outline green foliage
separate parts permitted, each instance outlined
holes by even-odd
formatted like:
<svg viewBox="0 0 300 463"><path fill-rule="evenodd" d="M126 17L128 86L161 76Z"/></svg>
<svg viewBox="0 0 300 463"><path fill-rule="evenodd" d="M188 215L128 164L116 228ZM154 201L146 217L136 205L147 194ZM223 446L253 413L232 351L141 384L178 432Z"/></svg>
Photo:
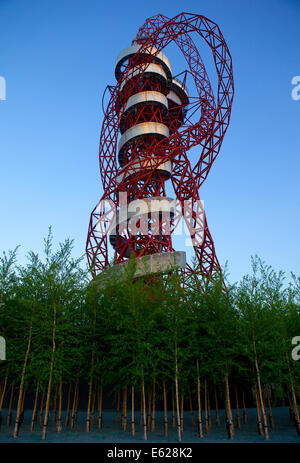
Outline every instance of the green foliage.
<svg viewBox="0 0 300 463"><path fill-rule="evenodd" d="M199 362L200 376L222 388L225 371L235 384L252 384L255 377L255 357L259 362L262 382L286 387L291 377L296 385L300 384L299 364L291 360L291 338L300 335L299 298L299 280L293 275L292 282L285 288L283 273L275 271L255 256L252 260L252 273L244 277L238 285L228 285L225 293L223 280L212 282L204 288L195 282L183 290L182 276L176 269L163 277L156 276L152 281L134 278L135 262L130 260L121 279L113 272L101 280L89 284L88 273L81 267L81 259L72 259L72 241L68 239L54 250L51 229L44 243L44 258L30 251L26 265L16 267L16 249L0 257L0 334L7 339L7 361L0 363L0 376L8 372L11 379L20 380L26 351L31 340L25 375L25 386L33 387L39 381L42 389L46 389L53 346L53 329L55 324L55 353L53 375L53 384L57 383L62 375L64 385L76 381L77 376L81 382L100 381L111 393L126 385L133 384L138 392L144 379L146 388L150 388L154 381L167 384L168 390L173 385L175 374L175 351L178 367L179 390L195 394L197 385L196 363Z"/></svg>

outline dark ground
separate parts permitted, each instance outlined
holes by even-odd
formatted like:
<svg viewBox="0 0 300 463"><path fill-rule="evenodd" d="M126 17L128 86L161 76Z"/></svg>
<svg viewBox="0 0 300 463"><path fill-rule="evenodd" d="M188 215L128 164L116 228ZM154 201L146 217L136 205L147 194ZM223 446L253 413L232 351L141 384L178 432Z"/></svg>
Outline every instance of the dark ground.
<svg viewBox="0 0 300 463"><path fill-rule="evenodd" d="M123 443L144 442L142 425L136 424L136 435L133 439L130 433L130 425L128 413L128 431L124 432L119 424L115 424L115 411L103 410L103 428L98 430L97 415L90 433L85 432L86 411L79 411L75 428L71 430L63 426L62 432L58 434L50 416L46 443L52 443L105 443ZM212 410L212 417L213 425L208 434L205 433L204 439L198 439L196 425L193 429L191 422L191 415L187 410L184 414L184 421L183 442L189 443L196 442L219 443L234 442L243 443L266 442L263 436L259 436L257 432L256 415L256 408L247 408L248 420L248 425L241 424L241 429L235 429L235 437L233 441L228 440L225 427L224 410L220 410L221 425L217 426L215 422L215 414ZM7 410L4 409L2 415L2 425L0 433L0 443L14 442L27 443L42 443L42 427L37 422L34 431L30 432L32 410L25 410L24 422L20 429L19 437L15 440L12 435L15 413L12 417L12 424L9 429L6 425ZM270 431L270 443L300 443L300 438L297 434L296 429L289 416L288 407L277 407L272 410L275 423L275 429ZM178 443L176 430L172 429L171 422L171 414L169 414L169 436L164 438L163 425L163 412L157 411L156 432L148 432L148 442ZM136 413L136 423L139 423L139 413Z"/></svg>

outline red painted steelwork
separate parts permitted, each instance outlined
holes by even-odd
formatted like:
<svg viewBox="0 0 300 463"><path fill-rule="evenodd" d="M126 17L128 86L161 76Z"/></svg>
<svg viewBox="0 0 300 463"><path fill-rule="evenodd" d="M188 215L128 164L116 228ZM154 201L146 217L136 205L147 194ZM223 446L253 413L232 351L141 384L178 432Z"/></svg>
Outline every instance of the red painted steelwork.
<svg viewBox="0 0 300 463"><path fill-rule="evenodd" d="M159 15L149 18L139 30L131 46L139 45L134 53L122 59L116 69L117 86L108 86L110 97L106 108L101 133L99 154L101 179L104 192L102 198L91 214L86 247L88 262L94 275L101 273L108 264L109 240L115 251L115 263L125 262L131 254L138 257L148 254L169 252L174 250L172 246L172 234L176 225L172 221L168 234L162 213L158 215L156 227L157 233L144 233L132 234L127 230L113 229L113 211L120 209L119 192L127 193L127 206L133 200L167 196L165 189L166 181L170 180L177 200L184 206L184 201L190 200L190 212L184 216L190 231L201 225L198 216L199 190L218 154L229 123L234 91L231 56L219 27L213 22L203 16L186 13L181 13L172 19ZM220 273L220 267L204 214L202 218L203 240L200 244L194 241L194 249L198 264L197 272L205 278L211 278ZM170 70L161 57L161 53L171 43L175 43L186 60L187 68L177 80L172 78ZM198 48L192 37L202 39L211 50L217 77L216 99ZM192 164L187 151L197 146L200 154ZM189 78L196 96L187 95L186 84ZM188 264L184 271L187 275L194 271ZM117 141L120 136L123 146L119 150ZM167 162L172 166L171 171L165 168ZM143 135L136 135L139 127ZM114 231L108 240L108 232Z"/></svg>

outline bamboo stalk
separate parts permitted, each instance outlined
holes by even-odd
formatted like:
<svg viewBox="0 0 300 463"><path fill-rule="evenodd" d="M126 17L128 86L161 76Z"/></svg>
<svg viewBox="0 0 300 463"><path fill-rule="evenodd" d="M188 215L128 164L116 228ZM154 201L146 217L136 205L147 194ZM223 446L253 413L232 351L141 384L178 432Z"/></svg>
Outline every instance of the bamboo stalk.
<svg viewBox="0 0 300 463"><path fill-rule="evenodd" d="M71 390L72 386L70 382L69 386L67 400L67 407L65 421L65 426L67 427L69 425L70 409L71 392Z"/></svg>
<svg viewBox="0 0 300 463"><path fill-rule="evenodd" d="M228 429L228 437L231 439L235 438L234 437L234 428L232 412L230 399L229 380L227 370L225 373L225 395L226 413L226 417Z"/></svg>
<svg viewBox="0 0 300 463"><path fill-rule="evenodd" d="M271 391L267 390L266 391L266 395L268 403L269 413L269 419L271 428L273 429L275 428L275 424L274 422L272 410L270 396L269 392Z"/></svg>
<svg viewBox="0 0 300 463"><path fill-rule="evenodd" d="M9 403L7 419L6 423L7 427L9 427L11 423L12 409L13 398L14 392L15 382L13 381L11 385L11 389Z"/></svg>
<svg viewBox="0 0 300 463"><path fill-rule="evenodd" d="M35 396L34 405L33 409L31 425L30 429L31 433L34 429L34 425L37 418L37 407L38 403L39 385L39 379L37 382Z"/></svg>
<svg viewBox="0 0 300 463"><path fill-rule="evenodd" d="M142 425L143 423L143 395L141 390L140 405L141 405L140 412L140 420L139 424Z"/></svg>
<svg viewBox="0 0 300 463"><path fill-rule="evenodd" d="M191 417L192 425L194 428L195 423L194 418L193 406L192 401L191 393L189 393L189 401L190 409Z"/></svg>
<svg viewBox="0 0 300 463"><path fill-rule="evenodd" d="M153 380L153 388L152 405L152 414L151 431L154 432L155 430L155 415L156 397L156 389L155 380Z"/></svg>
<svg viewBox="0 0 300 463"><path fill-rule="evenodd" d="M131 409L132 407L131 413L131 427L132 435L134 438L135 434L135 417L134 400L134 387L132 384L132 392Z"/></svg>
<svg viewBox="0 0 300 463"><path fill-rule="evenodd" d="M295 421L295 423L298 435L300 435L300 417L297 402L296 394L295 390L294 383L290 366L290 362L289 361L288 356L286 353L286 358L288 367L290 383L291 396L292 400L292 405Z"/></svg>
<svg viewBox="0 0 300 463"><path fill-rule="evenodd" d="M289 406L289 410L290 420L294 422L295 420L295 418L293 410L293 406L291 396L289 391L288 390L286 394L287 396Z"/></svg>
<svg viewBox="0 0 300 463"><path fill-rule="evenodd" d="M94 364L95 350L95 332L97 316L97 307L95 295L95 292L93 292L93 307L94 311L93 324L93 337L92 348L90 368L90 373L91 375L89 383L88 404L87 408L86 427L86 432L90 432L91 426L93 424L94 418L94 403L96 394L97 386L95 389L95 395L93 395L93 383L92 376ZM93 409L92 414L92 418L91 415L91 403Z"/></svg>
<svg viewBox="0 0 300 463"><path fill-rule="evenodd" d="M57 384L55 390L54 400L53 409L53 422L55 425L56 421L56 416L57 400L58 390L59 384Z"/></svg>
<svg viewBox="0 0 300 463"><path fill-rule="evenodd" d="M237 385L235 385L235 392L236 408L236 414L237 426L239 430L241 426L240 417L239 405L238 394Z"/></svg>
<svg viewBox="0 0 300 463"><path fill-rule="evenodd" d="M175 394L176 400L177 418L178 438L179 442L181 442L182 438L181 425L180 416L179 397L178 378L178 362L177 349L177 345L175 342Z"/></svg>
<svg viewBox="0 0 300 463"><path fill-rule="evenodd" d="M89 383L88 401L87 409L86 426L86 432L90 432L90 424L91 426L90 419L90 411L92 398L92 394L93 382L94 381L90 380Z"/></svg>
<svg viewBox="0 0 300 463"><path fill-rule="evenodd" d="M92 396L92 406L91 419L91 423L90 421L91 427L92 427L94 423L95 410L96 394L97 388L98 386L97 381L96 381L94 390Z"/></svg>
<svg viewBox="0 0 300 463"><path fill-rule="evenodd" d="M216 420L216 424L219 425L220 425L220 419L218 405L218 400L216 387L214 384L214 388L215 404L215 408Z"/></svg>
<svg viewBox="0 0 300 463"><path fill-rule="evenodd" d="M123 399L122 416L122 427L125 432L127 428L127 386L126 384L123 388Z"/></svg>
<svg viewBox="0 0 300 463"><path fill-rule="evenodd" d="M197 369L197 389L198 409L198 433L200 438L204 438L203 432L202 417L201 397L201 390L200 386L201 386L200 382L199 367L199 362L197 359L196 363Z"/></svg>
<svg viewBox="0 0 300 463"><path fill-rule="evenodd" d="M57 427L57 431L58 433L61 432L62 428L62 372L60 372L59 392L59 407L58 416Z"/></svg>
<svg viewBox="0 0 300 463"><path fill-rule="evenodd" d="M71 422L70 429L73 429L75 425L76 415L76 408L77 394L78 388L79 378L77 375L74 391L73 398L73 402L71 418Z"/></svg>
<svg viewBox="0 0 300 463"><path fill-rule="evenodd" d="M45 391L43 391L42 394L40 406L40 418L39 420L41 426L42 424L42 418L44 405Z"/></svg>
<svg viewBox="0 0 300 463"><path fill-rule="evenodd" d="M254 340L253 342L254 346L255 364L257 376L258 391L261 407L262 405L262 410L264 425L264 429L265 439L269 441L269 435L268 424L266 414L266 412L263 401L262 390L261 384L260 373L256 349L256 344Z"/></svg>
<svg viewBox="0 0 300 463"><path fill-rule="evenodd" d="M78 408L79 398L79 380L78 383L76 391L76 395L75 408L74 421L73 428L74 428L77 421Z"/></svg>
<svg viewBox="0 0 300 463"><path fill-rule="evenodd" d="M257 389L257 385L255 384L254 386L255 390L255 394L257 410L258 429L258 431L259 435L263 435L263 429L261 415L261 409L259 397Z"/></svg>
<svg viewBox="0 0 300 463"><path fill-rule="evenodd" d="M20 425L23 424L24 418L24 409L25 401L26 391L27 391L26 387L24 387L23 392L22 403L21 410L20 421Z"/></svg>
<svg viewBox="0 0 300 463"><path fill-rule="evenodd" d="M207 380L205 376L204 380L205 386L205 430L207 434L209 432L209 428L208 411L208 400L207 391Z"/></svg>
<svg viewBox="0 0 300 463"><path fill-rule="evenodd" d="M167 405L167 400L166 385L164 381L163 384L163 388L164 406L164 435L167 436L168 436L168 422Z"/></svg>
<svg viewBox="0 0 300 463"><path fill-rule="evenodd" d="M147 430L146 413L146 406L145 389L144 378L144 374L142 374L142 393L143 411L143 422L144 436L144 440L147 440Z"/></svg>
<svg viewBox="0 0 300 463"><path fill-rule="evenodd" d="M248 423L247 412L245 400L245 394L243 389L242 393L243 407L243 423L246 424Z"/></svg>
<svg viewBox="0 0 300 463"><path fill-rule="evenodd" d="M212 422L211 413L210 402L209 387L207 390L207 398L208 412L208 416L209 430L212 426Z"/></svg>
<svg viewBox="0 0 300 463"><path fill-rule="evenodd" d="M2 384L3 382L1 378L0 383L0 400L1 404L0 405L1 405L0 412L0 429L1 431L2 421L2 410L4 398L2 400L2 393L3 389Z"/></svg>
<svg viewBox="0 0 300 463"><path fill-rule="evenodd" d="M174 429L176 428L175 413L175 401L174 390L172 386L172 428Z"/></svg>
<svg viewBox="0 0 300 463"><path fill-rule="evenodd" d="M150 429L151 421L151 412L152 396L152 390L151 388L148 394L148 406L147 421L147 425L148 429Z"/></svg>
<svg viewBox="0 0 300 463"><path fill-rule="evenodd" d="M183 421L184 405L184 395L182 390L181 397L181 408L180 417L181 431L183 431Z"/></svg>
<svg viewBox="0 0 300 463"><path fill-rule="evenodd" d="M116 418L116 422L117 424L119 423L119 419L120 403L120 390L118 390L117 397L117 403Z"/></svg>
<svg viewBox="0 0 300 463"><path fill-rule="evenodd" d="M52 341L52 348L50 364L50 370L48 384L48 388L47 393L45 410L44 421L43 425L42 440L46 440L47 429L49 416L50 399L51 395L52 381L53 376L54 362L56 346L55 338L56 332L56 305L53 299L53 320Z"/></svg>
<svg viewBox="0 0 300 463"><path fill-rule="evenodd" d="M24 419L24 407L26 391L26 387L24 386L23 390L23 394L21 398L20 409L20 411L18 423L18 433L20 428L20 427L23 423Z"/></svg>
<svg viewBox="0 0 300 463"><path fill-rule="evenodd" d="M102 379L100 382L100 387L98 393L98 428L101 429L102 429L102 405L103 399L102 401L103 395Z"/></svg>
<svg viewBox="0 0 300 463"><path fill-rule="evenodd" d="M30 324L29 333L25 355L22 369L20 385L19 390L19 394L18 398L16 414L15 425L13 433L13 437L17 439L19 431L22 405L23 393L25 377L25 373L26 371L29 354L31 346L32 336L33 319L34 307L32 307L31 321Z"/></svg>

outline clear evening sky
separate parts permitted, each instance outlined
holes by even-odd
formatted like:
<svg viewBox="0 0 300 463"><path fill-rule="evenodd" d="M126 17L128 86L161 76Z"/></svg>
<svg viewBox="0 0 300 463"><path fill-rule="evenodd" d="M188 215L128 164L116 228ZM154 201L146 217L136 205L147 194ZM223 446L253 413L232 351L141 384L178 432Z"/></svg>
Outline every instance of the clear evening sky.
<svg viewBox="0 0 300 463"><path fill-rule="evenodd" d="M218 23L232 55L234 69L235 95L230 125L220 152L200 193L205 205L209 225L221 265L228 259L232 282L249 270L250 255L257 254L277 269L299 273L299 236L300 100L292 99L292 78L300 75L300 0L172 0L131 1L75 0L0 0L0 75L6 79L6 101L0 101L0 147L1 169L0 192L0 250L9 250L20 244L20 263L29 250L42 251L42 239L47 233L48 226L52 225L56 243L69 236L75 239L74 256L81 255L84 251L90 212L102 195L98 164L98 146L103 114L101 104L102 94L107 84L114 84L114 62L118 53L129 45L146 18L159 13L172 17L183 11L201 14ZM172 59L172 68L178 72L183 70L176 67L176 59Z"/></svg>

